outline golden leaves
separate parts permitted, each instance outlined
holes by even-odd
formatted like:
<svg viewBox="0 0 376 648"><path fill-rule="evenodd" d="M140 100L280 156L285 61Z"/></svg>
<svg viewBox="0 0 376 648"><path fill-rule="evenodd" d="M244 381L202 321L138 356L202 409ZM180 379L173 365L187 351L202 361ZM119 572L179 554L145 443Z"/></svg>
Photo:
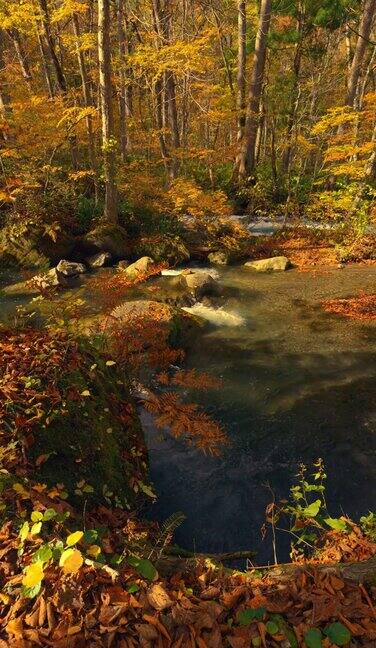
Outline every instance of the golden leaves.
<svg viewBox="0 0 376 648"><path fill-rule="evenodd" d="M63 569L64 573L69 574L75 574L80 568L83 564L84 560L82 555L80 551L76 549L68 548L62 554L60 558L59 565Z"/></svg>

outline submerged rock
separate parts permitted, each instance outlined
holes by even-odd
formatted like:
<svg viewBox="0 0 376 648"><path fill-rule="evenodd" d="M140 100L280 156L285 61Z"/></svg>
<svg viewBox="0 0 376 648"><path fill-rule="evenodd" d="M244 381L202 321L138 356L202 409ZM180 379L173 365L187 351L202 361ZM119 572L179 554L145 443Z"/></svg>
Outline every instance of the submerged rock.
<svg viewBox="0 0 376 648"><path fill-rule="evenodd" d="M84 264L73 262L66 260L60 260L56 268L57 273L65 276L66 277L75 277L86 272L86 268Z"/></svg>
<svg viewBox="0 0 376 648"><path fill-rule="evenodd" d="M199 300L206 296L214 296L219 295L221 291L218 282L216 282L210 274L205 272L199 272L187 271L179 275L179 283L181 287L188 289L190 293L194 295L195 298Z"/></svg>
<svg viewBox="0 0 376 648"><path fill-rule="evenodd" d="M101 268L109 264L110 264L112 257L110 253L108 252L100 252L96 254L91 256L86 259L87 265L91 268Z"/></svg>
<svg viewBox="0 0 376 648"><path fill-rule="evenodd" d="M286 271L291 265L291 264L288 258L284 256L279 256L271 258L253 261L245 262L244 267L253 269L259 272L282 271Z"/></svg>
<svg viewBox="0 0 376 648"><path fill-rule="evenodd" d="M138 274L148 272L151 266L155 265L154 260L150 257L144 256L146 257L142 257L132 264L125 268L125 270L129 277L133 278L137 277Z"/></svg>

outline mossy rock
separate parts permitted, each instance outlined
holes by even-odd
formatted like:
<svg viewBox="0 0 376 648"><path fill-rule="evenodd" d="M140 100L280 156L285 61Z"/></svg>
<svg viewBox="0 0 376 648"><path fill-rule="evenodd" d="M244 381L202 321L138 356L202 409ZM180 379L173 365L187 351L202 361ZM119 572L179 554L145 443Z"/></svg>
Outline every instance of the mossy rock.
<svg viewBox="0 0 376 648"><path fill-rule="evenodd" d="M80 368L62 371L59 386L67 395L64 415L57 411L51 413L48 424L39 427L34 434L34 443L30 449L31 457L35 462L40 455L48 455L48 459L41 465L37 478L51 486L62 483L69 495L69 502L83 507L86 499L89 507L103 501L105 495L111 494L111 504L131 508L139 498L134 491L134 484L138 482L147 483L148 479L147 456L140 422L123 372L115 365L107 366L105 360L91 349L84 353L89 367L96 365L87 378L88 366L83 372ZM89 392L84 398L74 398L68 395L73 387L80 394ZM85 481L84 490L80 493L78 483Z"/></svg>
<svg viewBox="0 0 376 648"><path fill-rule="evenodd" d="M29 222L18 224L11 224L0 230L0 267L5 268L44 269L48 269L51 265L55 265L60 259L69 257L74 248L74 238L62 231L55 231L53 237L41 226L29 220Z"/></svg>
<svg viewBox="0 0 376 648"><path fill-rule="evenodd" d="M118 225L104 224L99 226L80 239L76 244L75 255L80 255L86 256L100 252L107 252L115 259L123 259L128 257L130 252L130 246L127 234L125 229Z"/></svg>
<svg viewBox="0 0 376 648"><path fill-rule="evenodd" d="M133 248L133 256L150 256L157 262L166 262L170 265L174 265L189 260L190 256L189 251L181 237L177 236L169 236L165 236L149 237L145 237L136 242Z"/></svg>

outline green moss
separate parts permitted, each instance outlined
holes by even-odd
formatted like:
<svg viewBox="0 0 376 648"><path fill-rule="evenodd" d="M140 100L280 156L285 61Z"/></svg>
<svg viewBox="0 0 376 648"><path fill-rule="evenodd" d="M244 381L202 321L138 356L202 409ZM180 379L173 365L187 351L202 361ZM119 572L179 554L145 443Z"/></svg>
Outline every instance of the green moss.
<svg viewBox="0 0 376 648"><path fill-rule="evenodd" d="M52 411L45 424L36 431L35 438L31 451L34 461L41 455L48 455L48 459L40 467L40 481L45 482L50 486L63 483L69 495L69 501L79 507L87 498L90 504L102 501L105 493L112 492L113 503L120 503L124 506L133 506L135 501L134 481L147 481L146 451L144 445L141 427L134 404L130 396L127 382L116 366L107 367L105 361L91 351L87 355L87 361L98 366L90 373L90 380L85 377L86 371L79 370L63 372L58 388L66 395L65 411L62 415L60 406ZM77 485L82 479L94 489L93 493L77 494ZM81 394L89 390L90 396L75 398L77 391Z"/></svg>

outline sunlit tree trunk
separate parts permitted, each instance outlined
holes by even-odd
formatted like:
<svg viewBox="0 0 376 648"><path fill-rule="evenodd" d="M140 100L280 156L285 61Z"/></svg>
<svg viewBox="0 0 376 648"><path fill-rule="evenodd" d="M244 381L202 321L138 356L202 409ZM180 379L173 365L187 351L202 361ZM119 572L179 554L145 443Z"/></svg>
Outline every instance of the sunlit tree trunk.
<svg viewBox="0 0 376 648"><path fill-rule="evenodd" d="M23 78L28 82L31 81L32 77L26 54L25 53L23 45L19 31L16 29L8 29L7 32L13 43Z"/></svg>
<svg viewBox="0 0 376 648"><path fill-rule="evenodd" d="M110 0L98 0L98 45L99 79L102 132L103 160L105 189L105 202L103 219L107 222L112 223L117 223L118 217L118 200L116 180L116 143L114 135L114 126L112 100L111 62L110 39Z"/></svg>
<svg viewBox="0 0 376 648"><path fill-rule="evenodd" d="M246 0L238 0L238 52L237 75L237 99L238 121L238 141L241 141L243 137L246 118L245 112L246 108L246 31L247 27L246 18Z"/></svg>
<svg viewBox="0 0 376 648"><path fill-rule="evenodd" d="M362 14L358 30L358 37L349 73L347 88L346 104L349 106L354 106L361 74L362 66L366 49L369 39L376 10L376 0L365 0L364 2Z"/></svg>
<svg viewBox="0 0 376 648"><path fill-rule="evenodd" d="M76 40L76 47L78 63L80 73L84 106L88 108L93 105L90 86L84 54L81 49L79 40L80 36L80 29L79 20L77 14L73 12L72 17L73 29ZM94 185L95 199L97 203L98 197L97 162L95 148L95 141L93 129L93 120L91 115L86 116L86 126L88 141L90 167L94 174Z"/></svg>
<svg viewBox="0 0 376 648"><path fill-rule="evenodd" d="M262 0L260 10L258 31L256 38L254 57L250 85L244 134L239 143L239 148L236 163L236 173L239 180L244 180L247 176L253 173L255 166L255 154L259 116L260 102L263 84L265 67L267 46L267 41L271 17L271 0Z"/></svg>

